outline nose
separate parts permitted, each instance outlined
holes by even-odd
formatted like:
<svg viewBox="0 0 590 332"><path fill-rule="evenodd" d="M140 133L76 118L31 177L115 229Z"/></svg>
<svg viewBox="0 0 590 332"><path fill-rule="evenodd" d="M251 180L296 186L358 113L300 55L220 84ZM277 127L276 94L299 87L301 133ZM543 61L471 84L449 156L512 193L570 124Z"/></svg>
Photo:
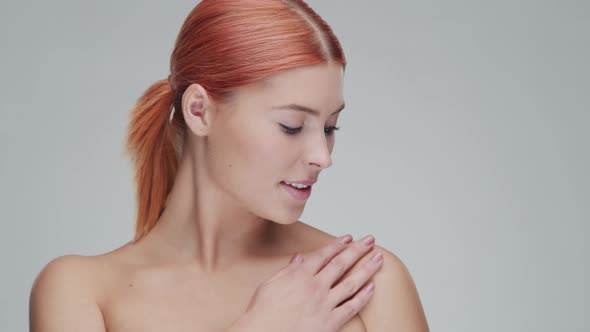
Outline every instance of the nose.
<svg viewBox="0 0 590 332"><path fill-rule="evenodd" d="M321 139L314 139L310 140L306 163L312 166L318 167L321 170L330 167L332 164L331 149L325 135L322 129L322 134L320 135Z"/></svg>

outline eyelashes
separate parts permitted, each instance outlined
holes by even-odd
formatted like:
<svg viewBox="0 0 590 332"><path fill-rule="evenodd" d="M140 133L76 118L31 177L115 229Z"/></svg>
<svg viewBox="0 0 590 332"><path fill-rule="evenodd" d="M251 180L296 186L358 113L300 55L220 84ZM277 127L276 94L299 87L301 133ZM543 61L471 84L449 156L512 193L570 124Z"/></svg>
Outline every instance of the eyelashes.
<svg viewBox="0 0 590 332"><path fill-rule="evenodd" d="M301 132L303 128L301 125L301 127L293 128L280 124L281 127L286 134L291 135L295 135ZM341 127L334 126L330 126L332 127L328 127L324 128L324 133L328 136L334 135L334 131L341 129L339 128Z"/></svg>

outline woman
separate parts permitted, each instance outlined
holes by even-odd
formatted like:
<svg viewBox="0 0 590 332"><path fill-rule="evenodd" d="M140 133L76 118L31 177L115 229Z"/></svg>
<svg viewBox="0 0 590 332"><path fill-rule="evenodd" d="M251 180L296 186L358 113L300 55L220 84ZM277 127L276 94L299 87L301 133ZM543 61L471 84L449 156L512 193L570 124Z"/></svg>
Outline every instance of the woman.
<svg viewBox="0 0 590 332"><path fill-rule="evenodd" d="M132 110L127 147L134 161L138 206L134 240L108 253L96 256L66 255L53 260L41 271L32 288L30 303L30 331L42 332L95 331L294 331L428 331L428 327L413 281L403 263L392 253L374 244L372 235L351 243L351 237L336 238L298 220L321 171L330 166L338 117L343 108L342 83L346 62L339 42L327 24L302 1L260 0L204 0L191 11L180 31L171 58L171 72L168 79L158 81L147 90Z"/></svg>

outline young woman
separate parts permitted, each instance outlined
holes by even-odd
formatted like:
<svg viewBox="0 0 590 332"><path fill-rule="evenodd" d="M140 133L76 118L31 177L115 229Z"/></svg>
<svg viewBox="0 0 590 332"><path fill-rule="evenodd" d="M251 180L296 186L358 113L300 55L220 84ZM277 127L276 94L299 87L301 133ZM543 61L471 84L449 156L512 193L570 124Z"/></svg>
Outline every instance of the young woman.
<svg viewBox="0 0 590 332"><path fill-rule="evenodd" d="M172 53L169 78L156 82L141 96L132 111L127 145L134 162L138 205L135 239L108 253L95 256L67 255L51 260L35 280L30 299L30 328L34 332L233 331L336 332L429 331L414 283L403 263L391 252L375 244L372 235L355 242L349 235L338 239L298 220L322 170L330 166L338 118L344 106L342 90L346 62L341 46L329 26L302 0L204 0L193 9L184 22Z"/></svg>

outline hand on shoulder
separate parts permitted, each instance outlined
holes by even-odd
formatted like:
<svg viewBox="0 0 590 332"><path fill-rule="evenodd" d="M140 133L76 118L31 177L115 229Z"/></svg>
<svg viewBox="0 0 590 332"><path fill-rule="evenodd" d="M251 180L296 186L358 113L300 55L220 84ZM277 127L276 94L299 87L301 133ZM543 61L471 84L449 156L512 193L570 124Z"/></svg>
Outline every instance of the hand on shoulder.
<svg viewBox="0 0 590 332"><path fill-rule="evenodd" d="M388 250L376 244L375 243L374 248L362 259L369 259L374 253L379 252L383 255L383 263L381 269L377 272L373 278L375 285L375 291L368 303L359 313L367 331L429 332L429 329L423 309L415 284L407 268L400 258Z"/></svg>

